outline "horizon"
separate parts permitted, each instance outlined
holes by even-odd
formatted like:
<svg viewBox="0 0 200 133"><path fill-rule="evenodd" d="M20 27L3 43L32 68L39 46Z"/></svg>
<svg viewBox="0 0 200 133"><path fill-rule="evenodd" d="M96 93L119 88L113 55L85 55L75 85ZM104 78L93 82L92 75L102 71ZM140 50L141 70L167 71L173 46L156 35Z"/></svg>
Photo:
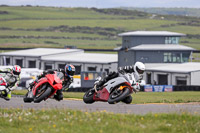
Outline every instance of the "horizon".
<svg viewBox="0 0 200 133"><path fill-rule="evenodd" d="M119 8L123 7L132 8L200 8L200 4L199 0L162 0L164 1L156 0L149 1L147 0L142 0L138 1L134 0L125 0L127 1L121 0L100 0L102 1L96 0L60 0L56 1L52 0L9 0L0 0L0 5L17 6L25 6L29 5L34 6L38 6L57 7L67 7L72 8L76 7L91 8L93 7L98 8Z"/></svg>

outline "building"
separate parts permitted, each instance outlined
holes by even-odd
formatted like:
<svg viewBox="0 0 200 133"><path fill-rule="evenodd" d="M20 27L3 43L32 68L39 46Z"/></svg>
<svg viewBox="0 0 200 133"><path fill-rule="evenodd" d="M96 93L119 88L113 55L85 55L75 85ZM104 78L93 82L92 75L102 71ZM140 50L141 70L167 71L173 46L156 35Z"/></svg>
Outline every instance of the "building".
<svg viewBox="0 0 200 133"><path fill-rule="evenodd" d="M117 70L117 59L118 59L116 54L104 54L88 53L84 53L84 50L78 49L65 49L45 48L34 48L36 49L31 49L14 51L10 52L0 53L0 65L5 65L3 64L10 65L18 65L22 67L23 68L36 68L44 70L49 69L53 69L64 68L65 64L73 64L76 68L76 74L80 74L81 71L95 71L99 72L104 71L109 72L110 70L113 71Z"/></svg>
<svg viewBox="0 0 200 133"><path fill-rule="evenodd" d="M181 85L186 86L184 85L193 86L200 86L200 79L199 81L200 73L200 63L189 62L187 63L183 63L179 64L175 63L168 64L160 63L149 63L145 64L146 66L146 70L144 76L144 78L147 84L160 85Z"/></svg>
<svg viewBox="0 0 200 133"><path fill-rule="evenodd" d="M76 67L76 71L79 75L81 71L87 71L100 72L105 71L107 72L112 71L116 71L117 69L117 55L115 54L106 54L88 53L84 53L84 51L81 52L69 55L68 53L54 55L48 56L43 56L41 59L41 64L42 68L48 68L44 66L48 66L49 69L52 69L63 68L65 64L72 64Z"/></svg>
<svg viewBox="0 0 200 133"><path fill-rule="evenodd" d="M146 63L179 63L188 62L189 58L191 54L195 49L186 46L180 45L179 44L180 37L184 37L185 35L186 34L174 33L176 32L160 31L136 31L132 32L128 32L119 34L122 38L122 46L118 48L114 49L118 51L118 66L133 65L136 61L140 61Z"/></svg>
<svg viewBox="0 0 200 133"><path fill-rule="evenodd" d="M68 53L68 54L76 52L81 52L84 50L74 49L62 49L44 48L36 48L34 49L19 50L10 52L0 53L0 65L13 65L15 64L21 66L23 68L33 68L45 69L45 65L43 68L41 66L41 61L40 63L41 57L53 55L57 54Z"/></svg>

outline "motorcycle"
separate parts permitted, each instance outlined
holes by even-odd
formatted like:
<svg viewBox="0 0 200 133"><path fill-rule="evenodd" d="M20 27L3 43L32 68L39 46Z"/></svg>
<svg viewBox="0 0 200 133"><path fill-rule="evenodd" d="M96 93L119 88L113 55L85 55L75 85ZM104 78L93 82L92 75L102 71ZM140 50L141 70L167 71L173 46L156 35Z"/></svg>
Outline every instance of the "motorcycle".
<svg viewBox="0 0 200 133"><path fill-rule="evenodd" d="M8 85L5 79L1 76L0 77L0 96L1 98L5 98L5 93L6 95L5 89L6 89Z"/></svg>
<svg viewBox="0 0 200 133"><path fill-rule="evenodd" d="M138 91L140 84L135 82L134 74L133 73L129 73L121 74L119 72L119 76L113 79L112 79L107 82L97 90L96 85L97 84L94 84L94 88L91 89L86 92L83 97L83 101L88 104L94 103L95 101L99 101L108 102L109 104L113 104L117 103L121 101L127 104L129 104L133 101L132 100L131 94ZM100 80L100 78L97 79Z"/></svg>
<svg viewBox="0 0 200 133"><path fill-rule="evenodd" d="M50 74L44 75L46 76L42 78L37 81L32 88L28 87L28 93L26 94L24 98L24 102L32 102L32 101L36 103L38 103L42 101L43 99L44 101L46 100L52 96L58 91L56 90L61 90L63 88L62 83L64 79L64 74L61 72L55 72L54 74Z"/></svg>

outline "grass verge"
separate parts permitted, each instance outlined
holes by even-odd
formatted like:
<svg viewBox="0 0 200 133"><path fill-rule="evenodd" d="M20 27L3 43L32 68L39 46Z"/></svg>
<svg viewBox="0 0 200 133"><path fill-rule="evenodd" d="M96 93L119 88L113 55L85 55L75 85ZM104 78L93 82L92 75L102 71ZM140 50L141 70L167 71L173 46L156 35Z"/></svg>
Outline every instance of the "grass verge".
<svg viewBox="0 0 200 133"><path fill-rule="evenodd" d="M67 132L84 133L114 133L118 132L122 133L135 132L140 132L151 133L156 132L169 133L184 133L191 132L195 133L200 131L200 115L196 114L193 115L189 114L149 114L145 115L123 114L117 114L109 113L105 111L97 112L85 112L69 110L65 109L61 110L56 109L52 110L37 110L29 109L31 110L13 109L0 109L0 132L5 133L14 133L12 132L29 133L33 132L42 133L57 133L55 132L63 133Z"/></svg>

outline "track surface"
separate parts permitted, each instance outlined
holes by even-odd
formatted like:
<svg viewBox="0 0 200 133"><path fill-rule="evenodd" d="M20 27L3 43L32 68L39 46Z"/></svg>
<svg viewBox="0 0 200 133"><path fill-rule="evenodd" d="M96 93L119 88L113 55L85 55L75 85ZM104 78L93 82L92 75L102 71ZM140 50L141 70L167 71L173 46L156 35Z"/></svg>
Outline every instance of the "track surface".
<svg viewBox="0 0 200 133"><path fill-rule="evenodd" d="M16 108L31 109L29 108L38 109L44 109L42 108L49 109L72 109L86 111L104 111L116 113L122 113L137 114L141 114L141 115L149 113L179 113L188 112L194 114L200 114L200 103L180 104L132 104L128 105L123 103L119 103L112 105L102 102L98 102L91 104L86 104L81 100L64 100L59 102L53 99L48 99L47 101L43 101L40 103L24 103L22 98L20 97L11 97L13 98L9 101L5 101L4 99L0 99L0 108Z"/></svg>

